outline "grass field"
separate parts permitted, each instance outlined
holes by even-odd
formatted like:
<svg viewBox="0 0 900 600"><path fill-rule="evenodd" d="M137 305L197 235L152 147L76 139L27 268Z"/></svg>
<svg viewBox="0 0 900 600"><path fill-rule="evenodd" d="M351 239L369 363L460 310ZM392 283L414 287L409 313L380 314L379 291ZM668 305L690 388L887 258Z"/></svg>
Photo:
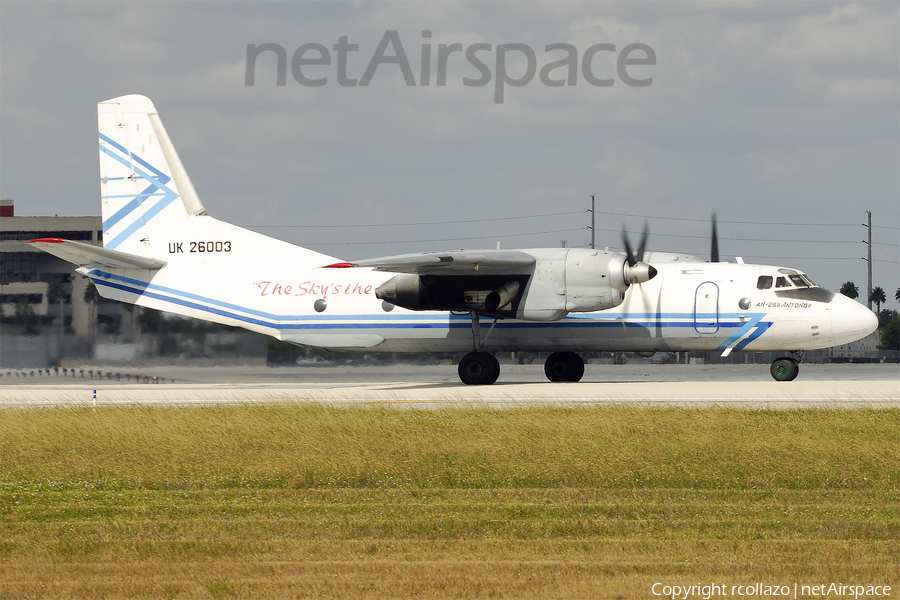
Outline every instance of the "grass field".
<svg viewBox="0 0 900 600"><path fill-rule="evenodd" d="M651 409L615 407L578 408L402 410L293 405L201 408L123 408L3 411L0 427L0 598L653 598L652 583L675 585L817 585L821 583L891 585L900 598L900 410L782 411Z"/></svg>

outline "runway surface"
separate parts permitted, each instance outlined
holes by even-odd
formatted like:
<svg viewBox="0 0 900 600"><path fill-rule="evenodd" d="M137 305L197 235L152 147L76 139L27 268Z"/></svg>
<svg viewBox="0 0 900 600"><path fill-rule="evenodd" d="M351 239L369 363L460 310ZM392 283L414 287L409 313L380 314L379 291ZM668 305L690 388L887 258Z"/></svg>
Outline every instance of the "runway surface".
<svg viewBox="0 0 900 600"><path fill-rule="evenodd" d="M459 406L521 407L536 405L616 405L702 407L717 406L784 409L807 407L846 408L900 408L900 368L896 365L802 365L799 379L783 384L770 379L767 365L588 365L582 383L547 383L541 365L503 365L501 379L492 386L465 386L457 378L455 365L401 366L221 367L156 366L139 369L132 367L84 367L85 377L68 375L11 376L4 372L0 382L0 408L36 408L121 405L174 406L310 402L334 405L392 405L420 408ZM151 383L133 383L135 375L149 376ZM94 371L93 379L86 378L89 370ZM131 382L124 381L127 372Z"/></svg>

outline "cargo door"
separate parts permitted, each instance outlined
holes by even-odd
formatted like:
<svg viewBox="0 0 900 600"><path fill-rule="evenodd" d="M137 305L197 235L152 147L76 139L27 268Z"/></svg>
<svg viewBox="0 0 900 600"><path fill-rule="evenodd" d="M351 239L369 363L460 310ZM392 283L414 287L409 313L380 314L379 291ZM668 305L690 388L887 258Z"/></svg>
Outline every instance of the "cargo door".
<svg viewBox="0 0 900 600"><path fill-rule="evenodd" d="M719 309L718 305L719 293L719 288L715 283L707 281L699 285L696 289L694 303L694 327L697 332L702 335L709 335L717 333L719 326Z"/></svg>

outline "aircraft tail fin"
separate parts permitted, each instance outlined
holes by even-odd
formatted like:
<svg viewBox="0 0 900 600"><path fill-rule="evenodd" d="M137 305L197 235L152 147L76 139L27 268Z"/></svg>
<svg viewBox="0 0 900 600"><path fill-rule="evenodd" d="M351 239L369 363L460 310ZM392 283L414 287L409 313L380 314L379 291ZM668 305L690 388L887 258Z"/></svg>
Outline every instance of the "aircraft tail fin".
<svg viewBox="0 0 900 600"><path fill-rule="evenodd" d="M99 146L101 187L103 244L106 249L165 262L171 266L188 263L199 257L210 259L214 250L220 261L234 263L253 259L271 261L280 259L296 264L326 264L333 261L331 257L214 219L207 214L151 100L143 95L126 95L98 103Z"/></svg>
<svg viewBox="0 0 900 600"><path fill-rule="evenodd" d="M98 103L98 114L103 238L104 247L149 257L154 231L161 231L174 222L184 222L186 217L204 214L205 210L150 99L140 95L127 95Z"/></svg>

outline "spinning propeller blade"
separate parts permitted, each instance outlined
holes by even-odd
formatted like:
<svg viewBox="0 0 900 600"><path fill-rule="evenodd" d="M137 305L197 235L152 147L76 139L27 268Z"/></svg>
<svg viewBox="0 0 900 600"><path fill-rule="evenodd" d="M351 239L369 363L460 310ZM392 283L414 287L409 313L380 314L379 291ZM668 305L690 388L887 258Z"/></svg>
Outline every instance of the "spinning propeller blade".
<svg viewBox="0 0 900 600"><path fill-rule="evenodd" d="M635 283L639 284L648 281L657 275L657 270L652 266L643 262L644 255L649 234L649 223L645 221L644 229L642 235L637 254L634 253L628 237L627 231L623 223L622 230L621 228L623 242L626 252L626 257L627 263L625 267L624 274L626 282L630 285Z"/></svg>
<svg viewBox="0 0 900 600"><path fill-rule="evenodd" d="M712 225L711 236L711 243L710 262L720 262L718 246L717 229L716 223L717 219L716 213L712 213L711 221Z"/></svg>

